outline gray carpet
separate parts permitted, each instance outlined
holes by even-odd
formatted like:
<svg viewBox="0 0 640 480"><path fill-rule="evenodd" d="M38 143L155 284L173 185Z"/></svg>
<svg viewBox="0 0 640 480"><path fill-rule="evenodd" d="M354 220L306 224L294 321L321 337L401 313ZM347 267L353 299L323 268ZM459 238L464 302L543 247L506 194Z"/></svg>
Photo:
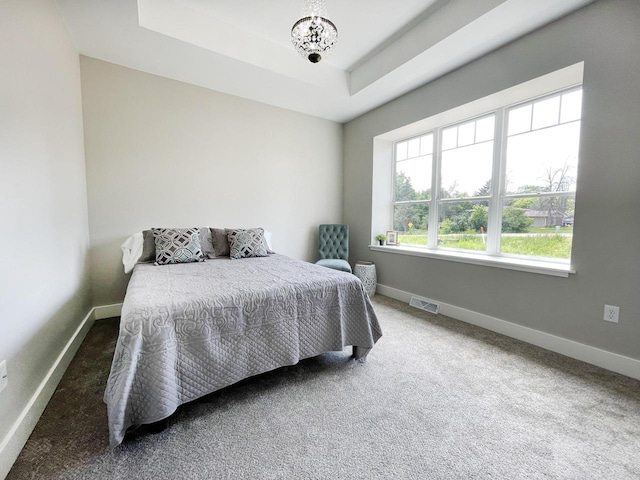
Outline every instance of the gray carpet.
<svg viewBox="0 0 640 480"><path fill-rule="evenodd" d="M117 319L96 321L60 384L44 414L7 479L266 479L275 478L336 479L375 478L474 479L556 478L567 479L640 479L640 382L441 316L433 316L378 294L373 300L385 334L363 364L350 360L349 352L325 354L242 382L183 407L170 419L168 429L155 435L142 428L115 451L109 450L105 407L101 400L117 333Z"/></svg>

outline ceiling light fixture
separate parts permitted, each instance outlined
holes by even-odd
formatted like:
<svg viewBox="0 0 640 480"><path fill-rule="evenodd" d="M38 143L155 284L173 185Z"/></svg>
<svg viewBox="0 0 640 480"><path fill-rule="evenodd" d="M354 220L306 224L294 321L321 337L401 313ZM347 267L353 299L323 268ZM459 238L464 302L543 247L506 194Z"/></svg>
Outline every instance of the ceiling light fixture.
<svg viewBox="0 0 640 480"><path fill-rule="evenodd" d="M317 63L321 60L322 56L328 54L337 41L338 34L336 26L327 17L327 11L325 0L304 0L303 17L298 20L293 26L291 31L292 43L301 56L308 59L311 63Z"/></svg>

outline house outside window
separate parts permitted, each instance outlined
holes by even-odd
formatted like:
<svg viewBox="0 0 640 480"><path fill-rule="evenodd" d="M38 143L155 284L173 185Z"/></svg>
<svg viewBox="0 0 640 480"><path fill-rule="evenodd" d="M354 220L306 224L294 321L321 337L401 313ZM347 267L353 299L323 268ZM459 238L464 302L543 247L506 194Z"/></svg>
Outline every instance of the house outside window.
<svg viewBox="0 0 640 480"><path fill-rule="evenodd" d="M571 256L581 115L582 88L578 86L558 91L519 103L511 104L453 124L438 126L432 130L394 142L394 177L392 215L393 228L399 232L399 244L445 251L475 252L491 256L510 256L568 262Z"/></svg>

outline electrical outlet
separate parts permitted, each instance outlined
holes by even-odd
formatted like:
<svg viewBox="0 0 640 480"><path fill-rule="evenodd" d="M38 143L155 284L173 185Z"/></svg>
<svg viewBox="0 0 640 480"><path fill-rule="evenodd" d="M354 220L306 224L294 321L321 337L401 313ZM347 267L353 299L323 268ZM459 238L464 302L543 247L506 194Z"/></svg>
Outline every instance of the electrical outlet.
<svg viewBox="0 0 640 480"><path fill-rule="evenodd" d="M619 308L620 307L616 306L605 305L604 308L604 320L608 322L617 323L619 322Z"/></svg>
<svg viewBox="0 0 640 480"><path fill-rule="evenodd" d="M7 368L6 360L5 360L0 363L0 392L6 387L8 383L8 379Z"/></svg>

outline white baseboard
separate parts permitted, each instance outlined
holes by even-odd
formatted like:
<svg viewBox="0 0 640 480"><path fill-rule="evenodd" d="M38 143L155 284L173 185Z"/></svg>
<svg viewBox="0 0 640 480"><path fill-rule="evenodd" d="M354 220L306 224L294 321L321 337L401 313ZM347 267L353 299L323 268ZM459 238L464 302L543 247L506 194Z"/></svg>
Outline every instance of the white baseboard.
<svg viewBox="0 0 640 480"><path fill-rule="evenodd" d="M94 307L94 311L95 319L97 320L111 318L120 316L123 304L119 303L120 304L116 304Z"/></svg>
<svg viewBox="0 0 640 480"><path fill-rule="evenodd" d="M564 338L483 314L434 300L440 305L440 313L447 316L511 337L572 358L577 359L632 378L640 379L640 360L631 358L583 344ZM377 293L408 303L410 298L414 294L383 285L377 284Z"/></svg>
<svg viewBox="0 0 640 480"><path fill-rule="evenodd" d="M94 313L95 309L93 307L77 328L51 367L31 398L18 417L5 437L0 443L0 478L6 478L11 468L32 432L55 390L59 382L95 319Z"/></svg>

